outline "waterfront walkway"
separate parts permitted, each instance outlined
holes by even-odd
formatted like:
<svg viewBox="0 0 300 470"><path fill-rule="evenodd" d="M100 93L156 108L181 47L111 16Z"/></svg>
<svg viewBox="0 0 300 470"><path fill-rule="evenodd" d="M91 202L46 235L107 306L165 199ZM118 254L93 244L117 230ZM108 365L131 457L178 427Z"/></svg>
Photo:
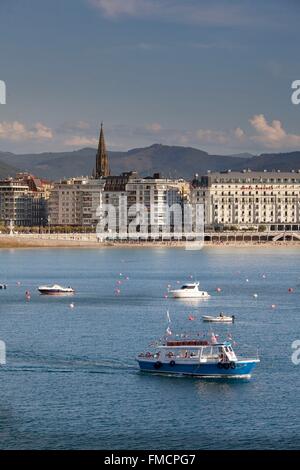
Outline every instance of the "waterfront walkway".
<svg viewBox="0 0 300 470"><path fill-rule="evenodd" d="M187 245L185 240L156 239L140 240L109 240L101 242L97 238L96 234L90 234L70 233L66 234L62 233L25 234L14 233L13 235L0 234L0 247L90 247L113 246L139 246L143 247L152 246L158 246L181 247ZM300 232L213 232L204 234L204 242L205 246L216 245L229 245L240 246L263 245L269 244L272 245L300 245Z"/></svg>

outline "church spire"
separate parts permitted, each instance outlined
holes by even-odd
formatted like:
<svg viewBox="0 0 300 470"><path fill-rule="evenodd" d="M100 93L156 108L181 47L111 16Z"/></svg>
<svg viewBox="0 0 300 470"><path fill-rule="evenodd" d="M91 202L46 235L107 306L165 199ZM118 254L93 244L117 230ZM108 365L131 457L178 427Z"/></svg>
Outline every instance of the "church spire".
<svg viewBox="0 0 300 470"><path fill-rule="evenodd" d="M101 127L99 139L98 149L96 157L96 167L95 178L99 178L109 176L110 174L109 162L105 144L103 126L103 122L101 122Z"/></svg>

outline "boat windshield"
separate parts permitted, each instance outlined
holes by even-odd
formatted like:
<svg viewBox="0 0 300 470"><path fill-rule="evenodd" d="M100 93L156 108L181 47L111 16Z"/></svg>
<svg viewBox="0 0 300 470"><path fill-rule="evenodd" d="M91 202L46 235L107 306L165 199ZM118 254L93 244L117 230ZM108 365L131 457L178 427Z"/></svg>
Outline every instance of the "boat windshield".
<svg viewBox="0 0 300 470"><path fill-rule="evenodd" d="M195 289L195 285L184 285L180 288L183 289Z"/></svg>

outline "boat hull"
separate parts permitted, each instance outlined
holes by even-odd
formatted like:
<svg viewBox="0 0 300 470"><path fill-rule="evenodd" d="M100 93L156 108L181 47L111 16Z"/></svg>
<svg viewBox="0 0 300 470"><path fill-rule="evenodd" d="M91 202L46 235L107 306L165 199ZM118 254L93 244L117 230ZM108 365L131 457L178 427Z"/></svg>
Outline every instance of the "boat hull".
<svg viewBox="0 0 300 470"><path fill-rule="evenodd" d="M225 318L219 318L207 317L203 316L202 319L204 322L221 323L233 323L233 319L231 317Z"/></svg>
<svg viewBox="0 0 300 470"><path fill-rule="evenodd" d="M253 370L259 360L240 360L235 362L235 365L233 369L228 363L229 368L224 368L224 363L222 366L217 363L185 364L179 363L172 365L169 363L160 363L160 367L157 367L157 361L150 361L137 359L141 371L163 374L185 375L206 378L250 378Z"/></svg>
<svg viewBox="0 0 300 470"><path fill-rule="evenodd" d="M185 293L178 291L170 291L171 295L172 293L173 298L186 299L207 299L211 296L209 294L205 293L206 294L196 293L198 292L192 293L194 292L189 293Z"/></svg>
<svg viewBox="0 0 300 470"><path fill-rule="evenodd" d="M61 291L46 291L38 289L41 295L56 296L60 295L62 296L69 295L73 295L74 293L74 291L65 291L67 292Z"/></svg>

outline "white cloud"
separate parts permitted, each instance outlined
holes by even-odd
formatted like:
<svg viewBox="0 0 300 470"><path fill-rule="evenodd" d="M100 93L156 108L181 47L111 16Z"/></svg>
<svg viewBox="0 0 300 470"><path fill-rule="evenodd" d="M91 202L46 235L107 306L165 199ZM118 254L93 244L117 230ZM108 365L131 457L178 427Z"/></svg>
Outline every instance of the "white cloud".
<svg viewBox="0 0 300 470"><path fill-rule="evenodd" d="M105 16L113 18L120 16L142 16L147 15L153 13L153 8L156 2L152 0L93 0L89 0L92 5L98 8L102 11Z"/></svg>
<svg viewBox="0 0 300 470"><path fill-rule="evenodd" d="M220 25L225 26L255 24L261 23L266 24L266 18L262 18L263 15L258 16L255 10L248 5L235 2L229 2L225 0L218 0L214 2L200 2L197 0L100 0L87 0L91 5L100 10L103 15L109 18L113 19L125 17L140 18L152 18L160 20L184 23L189 23L211 25ZM269 17L269 23L271 22Z"/></svg>
<svg viewBox="0 0 300 470"><path fill-rule="evenodd" d="M250 130L245 130L240 126L230 129L212 129L208 128L192 129L182 129L165 127L156 120L145 125L131 126L123 124L105 127L105 135L108 148L113 149L127 149L151 145L156 142L168 145L181 145L201 148L211 153L252 152L258 153L266 150L281 151L290 151L300 149L300 135L291 133L286 130L280 120L267 121L266 117L262 114L257 114L249 119L251 126ZM63 148L97 147L99 131L98 127L88 122L80 121L64 123L54 131L39 121L31 127L19 121L0 121L0 142L11 143L12 151L16 149L24 151L33 148L38 148L42 151L50 146L57 151Z"/></svg>
<svg viewBox="0 0 300 470"><path fill-rule="evenodd" d="M286 150L297 150L300 146L300 135L288 133L283 127L282 123L278 120L273 120L270 124L262 113L254 116L248 120L256 132L254 134L247 133L240 127L238 127L233 130L222 131L209 129L199 129L196 134L199 144L207 145L224 146L232 148L235 148L246 151L253 151L254 145L258 151L266 149L272 149L277 151Z"/></svg>
<svg viewBox="0 0 300 470"><path fill-rule="evenodd" d="M77 121L67 121L62 124L57 130L58 132L63 133L64 132L85 131L90 128L90 124L88 122L81 120Z"/></svg>
<svg viewBox="0 0 300 470"><path fill-rule="evenodd" d="M50 140L53 138L53 134L52 130L43 124L39 122L34 125L30 128L27 128L26 125L18 121L9 122L5 121L0 122L0 139L5 140L17 142L17 141L42 140Z"/></svg>
<svg viewBox="0 0 300 470"><path fill-rule="evenodd" d="M300 135L292 134L287 133L283 127L281 121L277 120L274 120L269 124L263 114L253 116L250 120L251 124L257 132L257 135L252 136L251 139L252 140L263 145L264 147L274 149L281 149L292 148L294 149L300 146Z"/></svg>
<svg viewBox="0 0 300 470"><path fill-rule="evenodd" d="M53 133L51 129L41 123L36 123L34 127L33 126L33 130L29 131L30 133L31 138L38 139L52 139L53 137Z"/></svg>
<svg viewBox="0 0 300 470"><path fill-rule="evenodd" d="M239 127L234 130L234 134L236 138L242 140L244 137L245 139L245 132Z"/></svg>
<svg viewBox="0 0 300 470"><path fill-rule="evenodd" d="M196 133L197 139L198 137L199 142L207 144L224 144L228 143L229 139L229 135L225 132L223 131L219 131L208 129L199 129Z"/></svg>
<svg viewBox="0 0 300 470"><path fill-rule="evenodd" d="M155 123L150 124L146 126L146 129L155 133L159 133L162 129L162 127L159 123L155 122Z"/></svg>
<svg viewBox="0 0 300 470"><path fill-rule="evenodd" d="M88 146L97 146L98 142L98 139L96 138L80 136L73 136L64 141L64 145L77 147Z"/></svg>

